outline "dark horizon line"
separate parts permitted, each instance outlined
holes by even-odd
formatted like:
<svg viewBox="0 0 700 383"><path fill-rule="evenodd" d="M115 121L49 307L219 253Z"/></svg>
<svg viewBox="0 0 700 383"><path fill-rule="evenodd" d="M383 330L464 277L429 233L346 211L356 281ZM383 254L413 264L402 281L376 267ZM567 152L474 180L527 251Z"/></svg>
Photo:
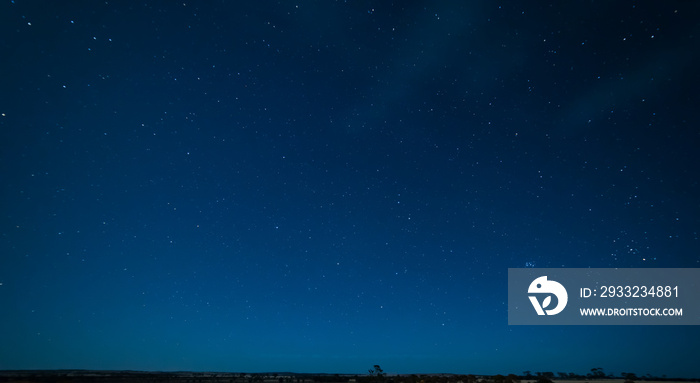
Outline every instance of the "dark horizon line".
<svg viewBox="0 0 700 383"><path fill-rule="evenodd" d="M215 371L211 370L207 371L181 370L138 370L124 369L114 370L100 369L62 368L60 369L0 369L0 375L16 373L25 374L35 373L40 374L63 373L85 373L108 374L122 373L123 374L190 374L199 375L204 374L243 375L264 375L268 376L277 375L306 376L359 376L368 377L372 375L365 373L344 373L310 372L272 371L257 372L235 371ZM513 374L478 374L456 373L440 372L442 373L385 373L384 375L389 377L398 376L453 376L472 375L478 377L493 377L499 375L505 376L514 375L520 378L525 378L529 375ZM700 378L663 377L659 376L646 377L646 375L636 376L636 380L646 381L651 380L700 382ZM556 380L576 380L580 378L588 380L621 380L625 377L609 376L598 378L587 377L586 375L574 374L576 375L573 379L563 378L553 378ZM530 375L531 378L536 379L538 375Z"/></svg>

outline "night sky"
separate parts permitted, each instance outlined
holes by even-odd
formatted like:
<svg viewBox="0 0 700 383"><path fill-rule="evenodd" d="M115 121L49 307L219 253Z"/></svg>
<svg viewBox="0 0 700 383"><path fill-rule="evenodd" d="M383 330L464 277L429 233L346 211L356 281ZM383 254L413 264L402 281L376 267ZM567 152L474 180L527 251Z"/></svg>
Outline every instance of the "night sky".
<svg viewBox="0 0 700 383"><path fill-rule="evenodd" d="M585 373L600 366L607 372L700 377L699 326L507 326L507 269L526 267L700 267L700 75L700 3L693 1L597 1L565 2L433 1L413 2L321 1L175 1L1 1L0 17L0 369L100 369L364 373L376 363L389 373L522 374L523 370Z"/></svg>

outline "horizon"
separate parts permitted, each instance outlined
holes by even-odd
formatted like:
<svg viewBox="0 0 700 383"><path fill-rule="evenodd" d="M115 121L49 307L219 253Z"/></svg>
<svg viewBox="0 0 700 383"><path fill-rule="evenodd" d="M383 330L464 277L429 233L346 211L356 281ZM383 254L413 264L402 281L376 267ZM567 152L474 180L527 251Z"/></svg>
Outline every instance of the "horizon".
<svg viewBox="0 0 700 383"><path fill-rule="evenodd" d="M20 372L25 373L39 372L43 373L64 372L107 373L127 373L166 374L179 373L237 375L251 376L258 375L279 377L280 374L318 376L344 376L349 377L358 376L373 377L374 373L305 372L285 371L221 371L161 370L102 370L82 369L62 368L60 369L45 369L23 370L0 369L0 373ZM411 372L381 372L384 377L401 376L470 376L482 377L507 376L514 375L524 381L535 381L538 377L552 374L552 381L571 380L587 380L597 381L629 379L621 374L631 374L627 372L622 372L618 375L609 373L604 376L593 377L591 373L583 374L568 372L575 375L566 377L558 376L562 372L542 371L522 371L529 374L502 373L492 374L464 373L438 372L433 373ZM671 381L675 379L680 379L684 381L698 381L700 377L692 377L688 378L680 377L641 375L631 372L637 378L633 380L650 381L657 379L664 381Z"/></svg>

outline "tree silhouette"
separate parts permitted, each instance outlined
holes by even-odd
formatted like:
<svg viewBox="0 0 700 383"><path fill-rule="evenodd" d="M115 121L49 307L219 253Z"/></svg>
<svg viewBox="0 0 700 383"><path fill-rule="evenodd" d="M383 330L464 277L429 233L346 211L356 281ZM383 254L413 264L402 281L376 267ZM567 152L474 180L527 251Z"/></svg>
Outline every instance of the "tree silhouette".
<svg viewBox="0 0 700 383"><path fill-rule="evenodd" d="M374 365L373 368L368 370L368 372L371 381L379 382L383 382L385 377L385 373L379 365Z"/></svg>
<svg viewBox="0 0 700 383"><path fill-rule="evenodd" d="M377 376L379 377L383 377L385 375L383 371L379 365L374 365L374 369Z"/></svg>
<svg viewBox="0 0 700 383"><path fill-rule="evenodd" d="M622 373L623 377L625 378L625 382L623 383L634 383L635 380L638 379L635 373Z"/></svg>
<svg viewBox="0 0 700 383"><path fill-rule="evenodd" d="M549 377L553 377L553 373L549 372L536 372L537 378L536 383L553 383L552 379Z"/></svg>
<svg viewBox="0 0 700 383"><path fill-rule="evenodd" d="M592 368L591 370L591 374L589 374L592 379L601 379L606 377L606 375L603 370L603 368L599 368Z"/></svg>

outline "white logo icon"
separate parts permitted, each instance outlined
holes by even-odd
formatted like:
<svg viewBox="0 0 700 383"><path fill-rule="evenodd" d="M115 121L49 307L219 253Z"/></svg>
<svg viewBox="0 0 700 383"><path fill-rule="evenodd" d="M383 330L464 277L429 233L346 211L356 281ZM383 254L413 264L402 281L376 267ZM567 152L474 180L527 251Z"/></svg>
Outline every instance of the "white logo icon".
<svg viewBox="0 0 700 383"><path fill-rule="evenodd" d="M547 280L547 276L542 276L535 279L530 285L528 289L528 293L546 293L555 295L557 298L557 305L554 309L545 310L551 303L551 295L545 298L541 305L535 296L529 296L529 298L538 315L555 315L561 312L565 307L568 301L568 295L563 285L555 281Z"/></svg>

